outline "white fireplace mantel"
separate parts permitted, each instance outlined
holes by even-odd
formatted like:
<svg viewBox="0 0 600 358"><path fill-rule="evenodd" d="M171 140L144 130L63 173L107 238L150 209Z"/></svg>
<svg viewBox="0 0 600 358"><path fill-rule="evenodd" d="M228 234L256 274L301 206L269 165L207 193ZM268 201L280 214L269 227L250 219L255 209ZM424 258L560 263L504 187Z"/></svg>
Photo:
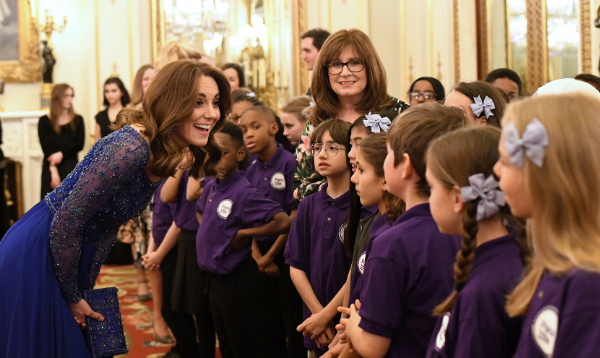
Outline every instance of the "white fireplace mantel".
<svg viewBox="0 0 600 358"><path fill-rule="evenodd" d="M28 111L26 112L0 112L0 119L2 123L2 149L5 156L22 164L23 192L23 197L24 211L27 211L40 201L41 179L41 174L43 154L39 141L38 132L38 119L48 112L44 111Z"/></svg>

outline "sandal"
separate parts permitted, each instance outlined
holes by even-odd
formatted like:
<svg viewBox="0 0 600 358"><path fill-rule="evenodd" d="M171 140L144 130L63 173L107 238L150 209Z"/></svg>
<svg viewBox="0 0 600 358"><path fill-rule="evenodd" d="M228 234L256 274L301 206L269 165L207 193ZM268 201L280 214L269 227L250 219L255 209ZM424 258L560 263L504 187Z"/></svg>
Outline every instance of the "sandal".
<svg viewBox="0 0 600 358"><path fill-rule="evenodd" d="M143 295L138 294L137 297L140 302L144 302L149 300L152 299L152 294L153 293L149 292L146 294L141 294ZM146 280L142 280L144 281L137 281L138 285L141 284L148 284L148 281ZM138 286L138 290L139 292L139 288ZM149 288L148 289L149 291Z"/></svg>

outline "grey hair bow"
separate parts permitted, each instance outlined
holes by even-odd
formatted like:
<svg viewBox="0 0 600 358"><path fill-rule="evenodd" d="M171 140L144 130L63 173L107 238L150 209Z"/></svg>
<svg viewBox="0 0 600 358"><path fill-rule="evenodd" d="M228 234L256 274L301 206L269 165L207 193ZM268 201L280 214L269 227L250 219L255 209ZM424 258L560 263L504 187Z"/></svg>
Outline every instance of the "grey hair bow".
<svg viewBox="0 0 600 358"><path fill-rule="evenodd" d="M498 212L499 212L499 207L505 205L504 193L497 189L499 184L491 174L487 179L481 173L470 176L468 179L470 186L462 187L461 190L462 202L468 202L480 198L477 208L476 221L489 218Z"/></svg>
<svg viewBox="0 0 600 358"><path fill-rule="evenodd" d="M495 109L495 105L492 99L487 96L485 98L482 102L481 97L482 96L478 96L474 98L475 103L474 103L470 105L472 110L475 115L475 116L480 117L482 112L485 111L485 114L486 118L490 118L488 117L495 115L490 111L494 109Z"/></svg>
<svg viewBox="0 0 600 358"><path fill-rule="evenodd" d="M544 125L538 119L534 118L526 127L521 138L517 129L513 122L510 123L502 130L505 137L505 149L509 157L510 162L521 168L523 167L524 155L526 155L536 166L541 167L545 156L545 149L549 143L548 134Z"/></svg>
<svg viewBox="0 0 600 358"><path fill-rule="evenodd" d="M371 127L371 133L378 133L382 130L386 133L389 129L389 125L391 124L391 120L387 117L382 117L378 114L373 114L370 112L364 116L366 119L362 121L366 127Z"/></svg>

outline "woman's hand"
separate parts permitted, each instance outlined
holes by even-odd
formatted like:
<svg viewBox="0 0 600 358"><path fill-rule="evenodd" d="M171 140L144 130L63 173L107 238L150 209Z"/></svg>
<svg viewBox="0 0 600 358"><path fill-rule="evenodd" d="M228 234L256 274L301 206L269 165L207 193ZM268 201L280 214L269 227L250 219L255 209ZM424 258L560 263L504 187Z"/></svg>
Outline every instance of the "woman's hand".
<svg viewBox="0 0 600 358"><path fill-rule="evenodd" d="M47 161L51 164L49 165L54 166L58 165L62 162L63 158L64 157L62 152L60 151L55 153L54 153L47 158Z"/></svg>
<svg viewBox="0 0 600 358"><path fill-rule="evenodd" d="M99 313L93 311L85 300L81 299L78 303L73 304L69 304L69 306L77 323L81 329L86 328L85 320L86 316L90 317L99 321L103 321L104 317Z"/></svg>
<svg viewBox="0 0 600 358"><path fill-rule="evenodd" d="M51 176L51 180L50 185L52 189L54 189L60 185L61 181L58 171L56 166L51 165L50 168Z"/></svg>

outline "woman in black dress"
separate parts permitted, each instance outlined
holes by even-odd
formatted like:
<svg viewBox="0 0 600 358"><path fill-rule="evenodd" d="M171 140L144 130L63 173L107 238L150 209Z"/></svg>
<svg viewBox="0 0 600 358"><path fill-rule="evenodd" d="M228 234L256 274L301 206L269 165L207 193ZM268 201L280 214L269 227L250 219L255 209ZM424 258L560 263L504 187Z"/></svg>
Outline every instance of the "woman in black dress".
<svg viewBox="0 0 600 358"><path fill-rule="evenodd" d="M83 118L74 112L72 103L74 95L73 88L67 84L58 84L53 87L49 115L45 115L40 118L38 124L38 133L40 142L44 155L42 167L41 190L41 198L57 187L60 183L75 167L78 162L78 152L83 149L85 140L85 130Z"/></svg>
<svg viewBox="0 0 600 358"><path fill-rule="evenodd" d="M98 113L95 117L96 122L95 135L95 141L113 132L110 126L115 123L116 117L119 112L130 103L130 99L129 94L122 81L116 77L109 77L104 84L104 99L103 103L106 109Z"/></svg>

